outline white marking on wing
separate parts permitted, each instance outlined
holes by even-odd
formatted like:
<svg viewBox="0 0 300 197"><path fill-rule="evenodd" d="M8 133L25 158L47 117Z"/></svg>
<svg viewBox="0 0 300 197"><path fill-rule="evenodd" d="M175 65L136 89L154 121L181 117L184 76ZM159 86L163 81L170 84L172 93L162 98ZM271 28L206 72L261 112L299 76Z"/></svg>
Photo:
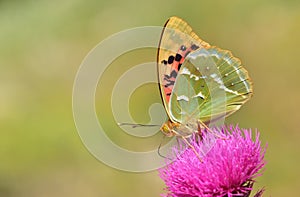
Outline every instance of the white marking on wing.
<svg viewBox="0 0 300 197"><path fill-rule="evenodd" d="M232 57L226 57L222 59L229 64L231 67L232 65L234 69L238 75L240 80L243 81L244 84L248 92L250 91L249 87L246 81L246 80L241 77L239 68L235 66L233 65L235 65L233 59L232 61ZM216 52L214 52L210 55L217 57L219 59L220 59L223 57L215 51ZM228 76L228 73L226 73L225 76ZM237 91L232 91L235 92ZM244 97L243 94L242 96ZM238 65L240 65L239 63ZM219 69L219 66L218 67Z"/></svg>
<svg viewBox="0 0 300 197"><path fill-rule="evenodd" d="M193 74L191 74L190 77L192 79L194 77L196 81L199 80L199 76L197 76Z"/></svg>
<svg viewBox="0 0 300 197"><path fill-rule="evenodd" d="M238 69L236 69L237 75L238 73L239 78L244 84L247 90L248 93L250 90L247 83L246 82L246 81L243 77L242 79L240 72L242 72ZM235 66L234 68L236 68Z"/></svg>
<svg viewBox="0 0 300 197"><path fill-rule="evenodd" d="M213 78L217 77L217 74L213 73L214 74L211 74L212 79Z"/></svg>
<svg viewBox="0 0 300 197"><path fill-rule="evenodd" d="M220 77L217 77L217 74L214 73L210 75L218 84L223 84L223 82Z"/></svg>
<svg viewBox="0 0 300 197"><path fill-rule="evenodd" d="M189 56L190 58L195 60L197 57L208 57L208 54L200 53L193 53L189 54Z"/></svg>
<svg viewBox="0 0 300 197"><path fill-rule="evenodd" d="M183 100L187 102L189 101L189 98L188 97L184 95L181 95L177 97L177 101Z"/></svg>
<svg viewBox="0 0 300 197"><path fill-rule="evenodd" d="M232 59L228 57L224 58L224 60L230 65L232 65Z"/></svg>
<svg viewBox="0 0 300 197"><path fill-rule="evenodd" d="M219 59L222 57L215 51L211 51L212 54L210 55L217 57Z"/></svg>
<svg viewBox="0 0 300 197"><path fill-rule="evenodd" d="M188 68L184 67L181 71L181 74L185 74L190 75L191 73Z"/></svg>
<svg viewBox="0 0 300 197"><path fill-rule="evenodd" d="M198 94L193 96L193 98L198 97L203 98L201 99L205 99L205 97L202 93L201 90Z"/></svg>
<svg viewBox="0 0 300 197"><path fill-rule="evenodd" d="M232 94L241 95L236 91L234 91L230 89L223 85L218 86L222 89L223 89L227 92L234 93Z"/></svg>
<svg viewBox="0 0 300 197"><path fill-rule="evenodd" d="M234 93L232 94L241 95L236 91L234 91L226 87L223 83L223 82L220 77L216 76L218 75L214 73L210 75L214 80L215 81L221 86L218 87L226 91L227 92Z"/></svg>

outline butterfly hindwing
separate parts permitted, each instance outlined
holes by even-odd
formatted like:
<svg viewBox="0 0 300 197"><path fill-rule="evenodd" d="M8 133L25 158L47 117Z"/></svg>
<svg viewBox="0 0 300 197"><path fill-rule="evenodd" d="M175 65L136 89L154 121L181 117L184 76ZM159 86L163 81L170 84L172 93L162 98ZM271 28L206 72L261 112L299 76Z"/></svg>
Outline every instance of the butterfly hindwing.
<svg viewBox="0 0 300 197"><path fill-rule="evenodd" d="M171 117L178 122L185 122L189 119L198 119L205 123L218 118L229 115L239 109L252 95L252 83L247 71L241 66L241 62L228 51L222 50L215 47L212 47L208 49L200 49L188 55L185 60L177 77L169 105Z"/></svg>

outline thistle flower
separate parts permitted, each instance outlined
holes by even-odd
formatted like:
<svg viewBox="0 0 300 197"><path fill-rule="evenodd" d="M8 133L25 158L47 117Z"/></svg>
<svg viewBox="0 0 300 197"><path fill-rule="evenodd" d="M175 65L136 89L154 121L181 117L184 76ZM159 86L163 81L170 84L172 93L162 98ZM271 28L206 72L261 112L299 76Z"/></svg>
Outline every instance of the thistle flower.
<svg viewBox="0 0 300 197"><path fill-rule="evenodd" d="M165 181L167 193L166 196L181 197L229 197L236 196L249 197L255 178L261 175L260 170L264 167L265 163L264 159L265 149L262 149L259 139L259 134L257 131L254 140L252 140L252 130L241 129L237 127L230 126L212 130L222 137L218 137L210 132L206 133L200 141L195 135L190 139L191 147L187 148L182 151L182 146L173 148L173 152L177 158L174 161L163 168L159 170L160 177ZM258 197L262 195L263 191L262 189L254 196ZM194 152L196 151L198 155Z"/></svg>

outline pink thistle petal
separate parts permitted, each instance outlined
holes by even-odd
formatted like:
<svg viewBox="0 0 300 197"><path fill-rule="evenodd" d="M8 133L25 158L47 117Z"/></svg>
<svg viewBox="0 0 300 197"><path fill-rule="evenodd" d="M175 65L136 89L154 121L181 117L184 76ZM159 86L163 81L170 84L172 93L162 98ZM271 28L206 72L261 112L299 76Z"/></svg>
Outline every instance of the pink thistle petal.
<svg viewBox="0 0 300 197"><path fill-rule="evenodd" d="M249 196L255 178L261 175L261 170L265 165L264 157L265 149L262 149L259 137L259 133L255 132L254 140L252 140L252 130L242 129L238 127L230 126L212 130L223 137L217 138L210 131L205 134L202 142L195 136L191 137L190 142L201 158L202 162L191 148L184 149L182 145L173 148L173 153L177 156L174 161L165 167L159 170L160 176L166 183L167 196L180 197L191 197L200 196L207 197L240 196L244 197Z"/></svg>

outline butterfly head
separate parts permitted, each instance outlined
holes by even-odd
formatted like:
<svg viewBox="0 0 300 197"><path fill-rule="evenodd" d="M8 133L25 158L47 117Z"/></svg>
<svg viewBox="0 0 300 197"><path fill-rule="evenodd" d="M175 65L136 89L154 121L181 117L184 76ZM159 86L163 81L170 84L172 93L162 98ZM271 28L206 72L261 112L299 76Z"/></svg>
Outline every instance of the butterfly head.
<svg viewBox="0 0 300 197"><path fill-rule="evenodd" d="M172 137L176 135L177 131L176 133L176 129L180 126L180 124L175 122L171 122L169 119L167 122L163 124L160 130L168 137Z"/></svg>

